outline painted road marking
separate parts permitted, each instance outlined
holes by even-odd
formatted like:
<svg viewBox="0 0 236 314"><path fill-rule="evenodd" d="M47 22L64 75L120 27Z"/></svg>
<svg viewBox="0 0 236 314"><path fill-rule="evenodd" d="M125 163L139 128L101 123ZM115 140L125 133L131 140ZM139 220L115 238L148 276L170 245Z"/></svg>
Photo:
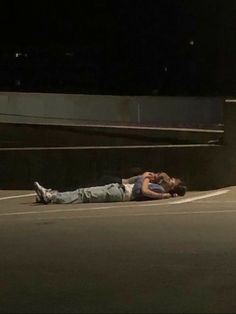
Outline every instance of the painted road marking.
<svg viewBox="0 0 236 314"><path fill-rule="evenodd" d="M180 204L184 203L191 202L202 199L211 197L220 195L225 194L229 192L229 190L221 190L223 191L218 191L210 193L205 195L188 198L186 198L176 201L171 202L168 204Z"/></svg>
<svg viewBox="0 0 236 314"><path fill-rule="evenodd" d="M14 199L19 198L27 197L31 196L35 196L37 194L34 193L30 193L32 194L17 195L15 196L1 197L0 200Z"/></svg>
<svg viewBox="0 0 236 314"><path fill-rule="evenodd" d="M232 213L236 213L236 210L217 210L207 211L203 210L205 211L191 211L169 212L147 213L148 212L142 213L127 213L125 212L121 214L110 214L106 215L102 214L89 215L85 215L77 217L77 218L81 219L86 218L100 218L121 217L125 217L146 216L157 216L178 215L187 215L208 214L221 214ZM22 212L8 213L0 214L0 216L15 216L19 215L40 214L49 214L53 212L77 212L81 210L75 209L69 209L67 210L63 210L45 211L41 212L41 211ZM75 219L75 217L64 217L62 218L58 218L61 219Z"/></svg>
<svg viewBox="0 0 236 314"><path fill-rule="evenodd" d="M148 216L159 216L178 215L187 215L212 214L225 214L236 213L236 210L221 210L217 211L195 211L189 212L191 211L172 212L168 212L148 213L128 213L116 214L112 214L102 215L104 214L85 215L77 217L73 216L61 217L57 217L57 219L62 220L70 220L88 218L103 218L122 217L129 217Z"/></svg>
<svg viewBox="0 0 236 314"><path fill-rule="evenodd" d="M46 214L55 213L68 212L72 212L76 211L78 212L87 211L113 209L127 208L136 207L144 207L157 206L166 205L169 203L157 203L147 204L143 205L143 204L132 203L132 204L112 206L103 206L91 207L79 208L75 208L51 209L43 211L30 211L22 212L4 213L0 214L0 216L22 215L33 214ZM53 205L48 204L50 205L44 205L50 207ZM80 205L82 204L77 204Z"/></svg>

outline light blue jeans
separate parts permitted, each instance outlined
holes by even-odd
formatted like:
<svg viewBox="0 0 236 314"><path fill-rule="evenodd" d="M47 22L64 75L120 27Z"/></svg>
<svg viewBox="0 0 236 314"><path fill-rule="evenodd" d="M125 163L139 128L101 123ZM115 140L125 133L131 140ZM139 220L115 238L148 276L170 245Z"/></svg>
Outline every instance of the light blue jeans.
<svg viewBox="0 0 236 314"><path fill-rule="evenodd" d="M52 196L51 203L63 204L78 203L89 203L112 202L119 202L123 201L124 197L124 190L120 184L116 183L112 183L104 186L100 186L85 188L80 188L76 190L72 191L64 192L54 192Z"/></svg>

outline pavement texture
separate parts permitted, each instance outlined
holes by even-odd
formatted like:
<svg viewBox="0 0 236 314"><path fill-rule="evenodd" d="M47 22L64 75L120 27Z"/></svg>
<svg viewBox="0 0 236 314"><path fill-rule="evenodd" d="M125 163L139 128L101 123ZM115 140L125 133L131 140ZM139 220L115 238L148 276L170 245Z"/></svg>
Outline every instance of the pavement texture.
<svg viewBox="0 0 236 314"><path fill-rule="evenodd" d="M0 313L236 313L236 187L227 187L222 189L213 191L188 192L185 197L158 201L90 204L49 205L35 204L34 191L0 191L0 267Z"/></svg>

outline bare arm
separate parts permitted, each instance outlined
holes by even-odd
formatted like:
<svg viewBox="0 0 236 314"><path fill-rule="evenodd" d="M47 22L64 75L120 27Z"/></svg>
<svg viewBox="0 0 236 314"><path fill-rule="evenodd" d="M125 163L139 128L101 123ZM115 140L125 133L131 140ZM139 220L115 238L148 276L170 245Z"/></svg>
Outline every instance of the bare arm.
<svg viewBox="0 0 236 314"><path fill-rule="evenodd" d="M126 178L122 178L122 183L125 184L131 184L135 183L135 182L139 176L132 176L134 177ZM153 177L153 173L151 172L146 172L142 174L143 177L147 177L151 178Z"/></svg>
<svg viewBox="0 0 236 314"><path fill-rule="evenodd" d="M144 197L145 196L149 198L156 199L167 199L173 196L169 193L163 193L155 192L149 189L150 178L149 177L145 177L143 181L142 188L142 192Z"/></svg>

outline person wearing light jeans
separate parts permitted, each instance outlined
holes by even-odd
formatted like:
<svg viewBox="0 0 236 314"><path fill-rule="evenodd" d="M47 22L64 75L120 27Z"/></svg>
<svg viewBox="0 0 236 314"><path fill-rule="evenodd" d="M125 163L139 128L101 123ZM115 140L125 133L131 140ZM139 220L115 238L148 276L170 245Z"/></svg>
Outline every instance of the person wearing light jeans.
<svg viewBox="0 0 236 314"><path fill-rule="evenodd" d="M45 188L37 182L34 182L34 188L37 194L36 201L42 203L47 204L51 203L60 204L85 203L117 202L137 200L160 199L165 199L170 197L181 196L185 195L186 189L183 185L181 180L176 178L171 178L167 175L161 177L159 173L146 172L142 175L137 177L134 183L125 183L130 181L126 181L122 180L124 183L112 183L102 186L89 187L85 188L80 188L73 191L61 192Z"/></svg>

